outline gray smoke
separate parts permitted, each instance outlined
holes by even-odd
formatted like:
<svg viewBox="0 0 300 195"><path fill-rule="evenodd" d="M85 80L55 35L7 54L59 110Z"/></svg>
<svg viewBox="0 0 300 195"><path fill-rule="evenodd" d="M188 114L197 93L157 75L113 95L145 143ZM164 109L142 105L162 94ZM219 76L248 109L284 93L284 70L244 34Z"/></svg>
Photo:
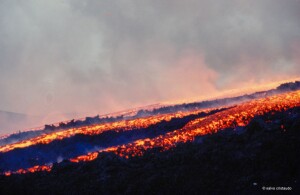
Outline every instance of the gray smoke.
<svg viewBox="0 0 300 195"><path fill-rule="evenodd" d="M41 1L35 0L21 1L13 0L7 1L1 0L0 8L0 110L4 110L42 116L46 119L63 118L63 113L105 113L162 101L209 95L215 92L254 84L300 76L300 2L296 0L226 0L185 0L121 0L117 1L105 0L55 0Z"/></svg>

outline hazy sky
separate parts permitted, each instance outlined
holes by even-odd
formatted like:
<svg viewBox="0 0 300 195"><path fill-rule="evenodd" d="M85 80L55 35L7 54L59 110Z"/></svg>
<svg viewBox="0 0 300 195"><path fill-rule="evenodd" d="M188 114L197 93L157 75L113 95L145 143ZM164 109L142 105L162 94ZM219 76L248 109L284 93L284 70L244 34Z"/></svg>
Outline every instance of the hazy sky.
<svg viewBox="0 0 300 195"><path fill-rule="evenodd" d="M84 113L95 112L104 113L157 102L209 95L219 91L292 77L300 75L300 0L154 0L0 0L0 110L42 115L53 112L64 113L79 112Z"/></svg>

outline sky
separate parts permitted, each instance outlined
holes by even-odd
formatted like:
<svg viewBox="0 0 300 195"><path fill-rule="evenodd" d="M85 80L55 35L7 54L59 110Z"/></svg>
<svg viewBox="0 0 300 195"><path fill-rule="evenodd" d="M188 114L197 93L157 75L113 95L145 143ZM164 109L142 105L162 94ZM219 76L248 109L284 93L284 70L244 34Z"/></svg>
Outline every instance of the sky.
<svg viewBox="0 0 300 195"><path fill-rule="evenodd" d="M300 76L300 4L299 0L190 0L56 0L0 0L0 110L43 116L64 113L98 113L102 114L160 102L207 96L219 92Z"/></svg>

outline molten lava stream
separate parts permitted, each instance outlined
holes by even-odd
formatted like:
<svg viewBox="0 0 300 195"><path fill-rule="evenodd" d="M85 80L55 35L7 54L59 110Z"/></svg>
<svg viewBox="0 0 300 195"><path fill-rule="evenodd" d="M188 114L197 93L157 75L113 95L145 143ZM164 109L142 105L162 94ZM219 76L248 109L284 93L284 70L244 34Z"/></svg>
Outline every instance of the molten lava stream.
<svg viewBox="0 0 300 195"><path fill-rule="evenodd" d="M145 139L141 139L131 143L107 148L99 151L90 153L70 159L71 162L91 161L97 158L100 152L112 152L122 157L128 158L131 156L140 156L148 149L159 147L166 150L176 146L176 144L191 141L197 136L212 133L222 129L230 127L243 126L247 125L254 116L261 115L273 111L281 111L298 106L300 106L300 91L277 95L270 97L250 101L229 109L208 116L204 118L199 118L189 122L182 128L151 139L147 138ZM15 172L8 171L3 174L7 175L18 173L25 173L29 172L40 171L40 168L21 169ZM43 168L48 171L51 170L51 166L43 165Z"/></svg>
<svg viewBox="0 0 300 195"><path fill-rule="evenodd" d="M127 158L130 156L141 156L145 150L157 147L162 147L164 151L176 146L177 143L191 141L197 136L213 133L224 128L247 125L251 119L258 115L262 115L271 111L280 111L295 107L300 105L300 91L294 92L274 96L243 103L230 109L216 113L205 118L199 118L191 121L182 128L157 137L152 139L143 139L135 141L135 142L119 146L110 147L99 152L113 152L119 156ZM71 159L72 162L88 161L93 160L98 157L98 152L94 152Z"/></svg>
<svg viewBox="0 0 300 195"><path fill-rule="evenodd" d="M16 148L23 148L38 144L47 144L55 140L61 140L65 138L71 137L77 134L91 135L95 135L100 134L106 131L113 130L117 131L122 130L130 130L135 129L146 128L150 126L158 123L164 120L169 121L174 118L182 118L189 115L196 114L203 112L207 112L210 110L200 110L185 112L180 112L168 114L164 114L153 116L135 119L121 121L96 125L87 126L78 128L73 128L65 130L55 132L43 135L37 137L22 141L12 144L5 145L0 147L0 152L7 152L15 149Z"/></svg>
<svg viewBox="0 0 300 195"><path fill-rule="evenodd" d="M52 168L52 165L37 165L35 166L30 168L24 169L20 169L16 171L7 171L2 174L6 176L11 176L13 174L22 174L31 173L45 171L50 172Z"/></svg>

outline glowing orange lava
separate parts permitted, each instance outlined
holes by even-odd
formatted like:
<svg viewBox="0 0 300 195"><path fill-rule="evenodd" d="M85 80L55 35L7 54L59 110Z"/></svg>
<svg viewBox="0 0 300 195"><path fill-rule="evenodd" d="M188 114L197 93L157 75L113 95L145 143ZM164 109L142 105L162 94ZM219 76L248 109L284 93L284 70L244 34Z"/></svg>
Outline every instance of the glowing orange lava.
<svg viewBox="0 0 300 195"><path fill-rule="evenodd" d="M293 107L300 106L300 91L293 92L251 101L239 105L230 109L220 112L214 114L204 118L201 118L191 121L182 128L157 137L152 139L142 139L125 145L110 147L100 151L113 152L119 156L127 158L130 156L138 156L142 155L144 151L151 148L160 147L164 150L167 150L179 143L182 142L182 143L194 140L195 137L198 136L216 132L219 130L226 128L240 126L244 126L248 124L250 120L254 118L254 116L261 115L271 111L282 111ZM84 155L71 159L72 162L87 161L91 159L90 155L96 155L93 153Z"/></svg>
<svg viewBox="0 0 300 195"><path fill-rule="evenodd" d="M36 166L26 169L20 169L16 171L8 171L4 172L5 177L6 176L9 176L13 174L23 174L36 172L45 171L49 171L47 172L51 171L52 167L52 165L36 165Z"/></svg>
<svg viewBox="0 0 300 195"><path fill-rule="evenodd" d="M117 131L124 130L130 130L134 129L145 128L160 122L164 120L169 122L173 118L182 118L192 114L196 114L206 110L199 110L195 111L185 112L180 112L169 114L164 114L147 117L129 120L120 121L116 122L102 124L96 125L86 126L78 128L72 128L65 130L58 131L51 133L42 135L37 137L11 144L5 145L0 147L0 152L7 152L13 150L17 148L23 148L38 144L47 144L55 140L61 140L65 138L71 137L77 134L91 135L95 135L100 134L106 131L113 130Z"/></svg>
<svg viewBox="0 0 300 195"><path fill-rule="evenodd" d="M99 151L93 152L70 159L70 161L76 163L84 161L91 161L97 158L100 152L112 152L122 157L126 158L143 155L146 150L159 147L163 150L167 150L175 146L179 143L183 143L194 140L196 136L199 136L216 132L222 129L227 128L247 125L255 116L262 115L266 113L286 110L300 105L300 91L296 91L255 100L240 104L231 108L208 116L203 118L198 118L187 123L184 127L154 138L149 140L149 138L137 140L131 143L127 144L110 147ZM174 117L182 117L192 113L178 113L174 114L170 114L126 121L117 122L108 124L98 125L76 129L69 129L65 135L63 131L50 134L48 139L40 138L46 142L39 142L41 143L50 143L46 141L58 139L62 139L65 137L71 136L77 133L90 134L98 134L109 129L130 129L138 127L145 127L163 120L169 120ZM15 172L8 171L3 174L10 175L13 173L25 173L45 170L50 172L52 166L45 165L41 166L37 166L25 170L21 169Z"/></svg>

